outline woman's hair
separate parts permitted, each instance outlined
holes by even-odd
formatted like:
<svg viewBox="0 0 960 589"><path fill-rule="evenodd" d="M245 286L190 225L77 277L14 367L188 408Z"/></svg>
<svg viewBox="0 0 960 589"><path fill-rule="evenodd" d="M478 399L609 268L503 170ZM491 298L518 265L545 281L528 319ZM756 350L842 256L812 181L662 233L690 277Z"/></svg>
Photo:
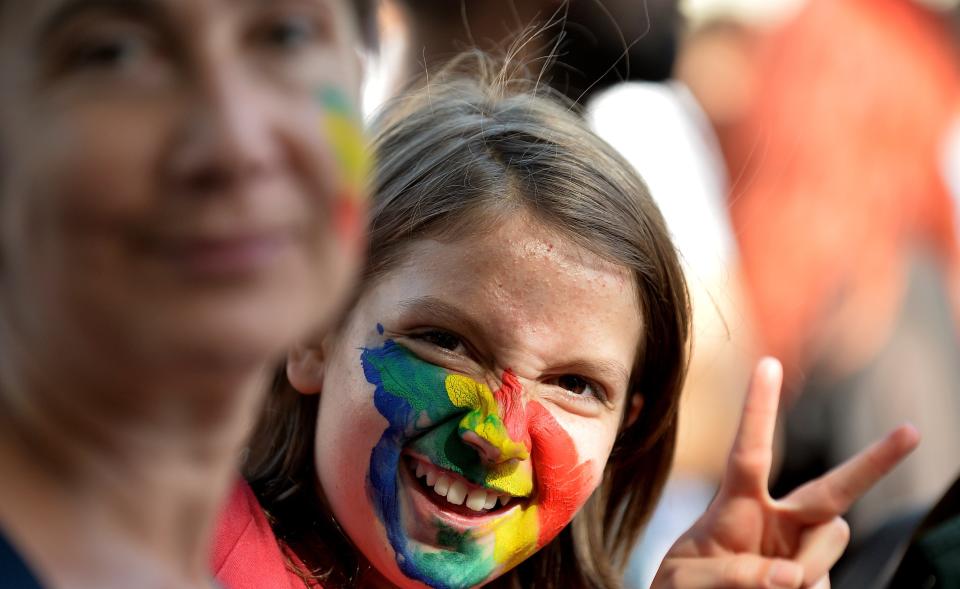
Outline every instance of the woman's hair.
<svg viewBox="0 0 960 589"><path fill-rule="evenodd" d="M521 212L609 262L629 269L634 277L644 329L630 381L630 397L642 395L643 407L636 421L622 426L599 486L567 528L535 555L488 586L495 587L618 587L629 551L650 515L667 476L675 446L677 403L685 374L690 311L686 287L678 259L661 216L640 177L614 150L589 131L578 115L559 102L543 97L536 85L505 75L482 56L462 59L421 89L393 101L374 123L377 162L373 176L369 256L361 292L402 263L408 246L423 239L457 241L486 230L507 216ZM329 588L351 584L359 570L353 549L318 499L313 451L318 398L297 394L280 374L269 407L253 438L246 473L281 542L293 550ZM477 63L463 76L464 63Z"/></svg>
<svg viewBox="0 0 960 589"><path fill-rule="evenodd" d="M377 7L378 3L373 0L348 0L357 18L359 28L363 42L369 48L376 48L378 43L377 16ZM3 0L0 0L0 5L2 5Z"/></svg>

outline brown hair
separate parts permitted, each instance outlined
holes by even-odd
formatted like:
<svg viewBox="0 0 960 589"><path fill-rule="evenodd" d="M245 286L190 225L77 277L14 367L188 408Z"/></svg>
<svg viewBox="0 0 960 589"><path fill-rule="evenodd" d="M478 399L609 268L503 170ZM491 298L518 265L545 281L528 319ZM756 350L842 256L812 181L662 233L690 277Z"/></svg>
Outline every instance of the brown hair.
<svg viewBox="0 0 960 589"><path fill-rule="evenodd" d="M348 0L356 15L362 40L367 47L376 48L378 43L377 7L380 3L375 0Z"/></svg>
<svg viewBox="0 0 960 589"><path fill-rule="evenodd" d="M519 210L608 261L630 269L635 279L644 329L632 375L630 392L644 397L640 417L620 431L600 485L568 527L542 550L488 587L617 587L630 550L647 520L667 478L675 443L677 405L686 367L690 306L681 268L661 216L639 176L613 149L597 138L569 108L539 95L535 86L500 74L487 60L479 57L470 77L460 75L457 64L425 88L394 101L376 122L374 146L378 157L374 178L369 257L362 289L401 263L407 245L425 238L457 240ZM294 393L282 376L252 443L246 472L281 541L318 572L327 588L352 584L355 571L343 562L358 562L347 539L318 503L313 459L317 398Z"/></svg>

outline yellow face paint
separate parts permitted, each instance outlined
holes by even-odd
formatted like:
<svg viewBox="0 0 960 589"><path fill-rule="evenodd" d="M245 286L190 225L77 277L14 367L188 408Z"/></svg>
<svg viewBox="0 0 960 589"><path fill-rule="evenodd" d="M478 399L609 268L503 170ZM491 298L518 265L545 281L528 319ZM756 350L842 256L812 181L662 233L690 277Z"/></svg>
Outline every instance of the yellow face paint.
<svg viewBox="0 0 960 589"><path fill-rule="evenodd" d="M324 111L323 127L329 139L341 172L342 180L348 196L362 200L366 195L365 186L372 168L372 164L363 130L361 118L345 95L336 88L331 87L320 91L318 97Z"/></svg>
<svg viewBox="0 0 960 589"><path fill-rule="evenodd" d="M489 387L464 376L452 374L446 378L446 389L450 400L457 408L470 408L471 410L460 422L460 431L471 431L501 452L501 461L512 459L526 460L530 456L527 448L521 443L511 438L503 421L499 415L499 407Z"/></svg>
<svg viewBox="0 0 960 589"><path fill-rule="evenodd" d="M512 568L527 558L537 550L540 526L537 506L531 505L525 508L518 509L493 522L490 527L494 534L494 562L504 570Z"/></svg>

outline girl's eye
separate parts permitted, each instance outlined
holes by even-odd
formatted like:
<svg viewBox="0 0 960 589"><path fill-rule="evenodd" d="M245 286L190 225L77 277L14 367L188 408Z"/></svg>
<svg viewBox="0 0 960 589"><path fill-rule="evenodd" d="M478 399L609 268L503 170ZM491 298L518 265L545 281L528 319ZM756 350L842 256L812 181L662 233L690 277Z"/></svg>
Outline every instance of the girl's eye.
<svg viewBox="0 0 960 589"><path fill-rule="evenodd" d="M430 344L445 350L453 352L457 351L464 347L463 341L457 336L448 332L436 330L437 331L431 331L419 333L411 336L413 338Z"/></svg>
<svg viewBox="0 0 960 589"><path fill-rule="evenodd" d="M599 387L592 382L582 377L575 375L563 375L556 378L554 382L555 385L577 396L586 397L602 398L602 392Z"/></svg>

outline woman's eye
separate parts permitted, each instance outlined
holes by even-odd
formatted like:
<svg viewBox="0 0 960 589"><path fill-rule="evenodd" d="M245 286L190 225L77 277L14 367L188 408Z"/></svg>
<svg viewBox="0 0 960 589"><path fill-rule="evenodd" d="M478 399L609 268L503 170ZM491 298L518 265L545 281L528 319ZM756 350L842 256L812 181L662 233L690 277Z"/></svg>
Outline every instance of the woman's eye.
<svg viewBox="0 0 960 589"><path fill-rule="evenodd" d="M422 341L451 352L459 350L464 345L461 339L457 336L448 332L442 331L431 331L424 332L411 336L415 339Z"/></svg>
<svg viewBox="0 0 960 589"><path fill-rule="evenodd" d="M122 69L130 66L148 56L150 52L150 47L147 41L132 34L117 34L79 44L70 54L68 58L71 67L83 69L98 69L107 70Z"/></svg>
<svg viewBox="0 0 960 589"><path fill-rule="evenodd" d="M575 375L563 375L555 379L555 384L561 388L566 390L575 395L580 396L601 398L601 393L599 387L590 381L582 377Z"/></svg>
<svg viewBox="0 0 960 589"><path fill-rule="evenodd" d="M322 38L322 27L312 18L305 16L289 16L271 21L268 25L264 26L257 36L266 45L271 48L286 51L296 50L308 46Z"/></svg>

